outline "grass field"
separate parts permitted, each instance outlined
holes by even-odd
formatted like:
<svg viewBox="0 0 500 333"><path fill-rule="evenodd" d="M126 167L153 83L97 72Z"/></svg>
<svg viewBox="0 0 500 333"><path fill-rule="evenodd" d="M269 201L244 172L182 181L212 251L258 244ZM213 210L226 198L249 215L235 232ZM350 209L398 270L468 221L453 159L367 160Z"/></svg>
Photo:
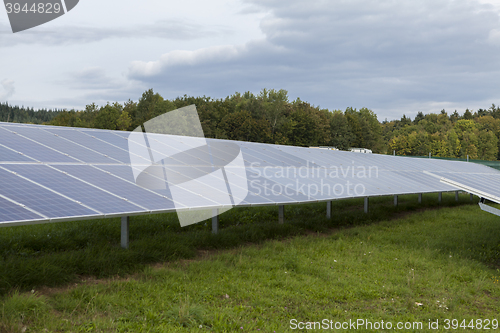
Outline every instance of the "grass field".
<svg viewBox="0 0 500 333"><path fill-rule="evenodd" d="M221 232L217 235L210 234L210 225L202 224L181 229L173 214L131 218L131 250L119 249L119 220L87 221L0 229L0 332L264 332L307 331L291 329L300 322L320 322L325 319L340 323L359 320L396 325L399 321L413 327L407 331L445 331L446 319L457 319L457 331L473 331L471 321L477 329L480 320L493 331L495 320L500 320L500 218L483 212L464 195L455 203L453 194L443 195L443 204L437 204L437 195L425 195L423 204L418 204L416 196L401 196L399 208L392 207L392 197L371 198L371 212L367 215L362 212L362 200L346 200L334 202L332 220L325 219L325 204L286 206L286 225L277 225L277 207L234 209L221 216ZM428 325L438 321L439 330L429 330ZM364 325L358 331L367 331Z"/></svg>

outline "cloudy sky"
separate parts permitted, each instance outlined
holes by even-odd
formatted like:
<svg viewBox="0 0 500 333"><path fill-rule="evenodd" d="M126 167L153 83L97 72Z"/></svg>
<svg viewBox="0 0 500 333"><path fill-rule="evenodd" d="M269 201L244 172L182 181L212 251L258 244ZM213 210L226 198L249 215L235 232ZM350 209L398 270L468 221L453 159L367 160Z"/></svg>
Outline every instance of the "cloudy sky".
<svg viewBox="0 0 500 333"><path fill-rule="evenodd" d="M40 27L13 34L5 10L0 9L0 101L38 108L81 108L92 102L102 105L107 102L137 100L146 89L152 88L166 98L174 98L185 94L218 98L245 91L257 93L263 88L287 89L290 99L300 98L322 108L337 109L369 107L378 114L379 120L399 118L404 114L413 118L418 111L437 112L444 108L448 111L487 108L493 103L500 105L500 0L322 0L186 0L182 1L148 0L82 0L72 11Z"/></svg>

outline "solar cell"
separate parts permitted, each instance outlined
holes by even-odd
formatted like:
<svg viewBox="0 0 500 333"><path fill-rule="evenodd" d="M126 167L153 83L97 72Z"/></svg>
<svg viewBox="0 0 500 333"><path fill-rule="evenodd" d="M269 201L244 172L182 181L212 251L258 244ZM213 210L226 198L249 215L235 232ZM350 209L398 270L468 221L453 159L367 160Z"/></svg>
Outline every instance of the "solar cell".
<svg viewBox="0 0 500 333"><path fill-rule="evenodd" d="M0 168L0 184L3 184L0 188L0 195L6 197L30 208L38 213L50 218L85 217L83 216L99 215L99 213L40 186L20 177L17 175L5 170L4 168Z"/></svg>
<svg viewBox="0 0 500 333"><path fill-rule="evenodd" d="M55 168L59 169L87 182L126 199L132 203L143 207L150 211L162 211L173 210L175 207L173 201L167 197L162 196L169 193L157 194L142 188L137 185L116 177L94 167L86 165L56 165Z"/></svg>
<svg viewBox="0 0 500 333"><path fill-rule="evenodd" d="M99 165L99 169L101 169L114 175L124 179L128 181L129 182L135 182L134 175L132 171L132 167L129 165L121 165L115 164L117 165Z"/></svg>
<svg viewBox="0 0 500 333"><path fill-rule="evenodd" d="M50 147L62 153L87 163L115 163L117 162L103 155L86 148L81 145L74 143L56 135L48 132L41 128L20 127L15 130L19 134L35 141L48 147Z"/></svg>
<svg viewBox="0 0 500 333"><path fill-rule="evenodd" d="M34 162L34 160L24 155L6 148L1 146L0 147L0 163L9 162Z"/></svg>
<svg viewBox="0 0 500 333"><path fill-rule="evenodd" d="M61 137L84 146L97 152L107 156L117 161L124 163L130 163L130 158L128 150L119 148L90 135L81 132L73 129L61 129L51 128L45 130L48 132L59 135Z"/></svg>
<svg viewBox="0 0 500 333"><path fill-rule="evenodd" d="M12 132L18 129L19 127L8 126L10 127L0 127L0 143L5 146L23 154L28 157L33 158L41 162L65 162L69 163L76 162L78 161L62 153L41 145L34 141L29 140L19 135Z"/></svg>
<svg viewBox="0 0 500 333"><path fill-rule="evenodd" d="M446 172L432 172L432 174L441 177L451 180L469 187L475 189L479 190L486 193L500 198L500 174L488 173L468 173Z"/></svg>
<svg viewBox="0 0 500 333"><path fill-rule="evenodd" d="M74 200L81 202L95 210L104 214L110 214L144 212L143 208L132 204L116 196L99 189L45 165L19 165L5 165L4 167L40 184L56 191Z"/></svg>
<svg viewBox="0 0 500 333"><path fill-rule="evenodd" d="M34 213L26 209L21 206L7 200L1 197L0 198L0 224L7 222L14 222L36 220L43 219L43 216Z"/></svg>
<svg viewBox="0 0 500 333"><path fill-rule="evenodd" d="M98 138L99 139L114 146L121 148L123 150L128 151L128 141L126 136L121 136L116 134L112 131L97 130L83 129L79 129L79 131L92 137ZM126 132L127 136L131 132Z"/></svg>

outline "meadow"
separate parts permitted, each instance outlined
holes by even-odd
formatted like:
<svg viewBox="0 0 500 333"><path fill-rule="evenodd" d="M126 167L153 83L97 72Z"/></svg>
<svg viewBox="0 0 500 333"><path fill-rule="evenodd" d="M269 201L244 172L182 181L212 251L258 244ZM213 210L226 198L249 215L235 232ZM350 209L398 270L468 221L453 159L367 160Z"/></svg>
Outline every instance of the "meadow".
<svg viewBox="0 0 500 333"><path fill-rule="evenodd" d="M456 203L454 193L444 194L442 203L438 203L437 194L424 195L423 204L418 204L416 195L400 196L399 207L393 207L393 197L370 198L370 214L364 214L362 199L334 201L332 219L325 218L325 203L286 206L286 224L278 225L278 207L236 208L220 216L220 233L213 236L209 221L184 228L179 227L175 214L131 217L130 226L130 250L120 249L120 219L96 220L4 228L0 228L0 332L268 332L305 331L316 322L334 331L335 325L364 321L357 331L395 331L399 322L405 332L448 331L446 326L457 331L494 330L500 319L500 218L484 212L464 193ZM383 320L385 329L375 329Z"/></svg>

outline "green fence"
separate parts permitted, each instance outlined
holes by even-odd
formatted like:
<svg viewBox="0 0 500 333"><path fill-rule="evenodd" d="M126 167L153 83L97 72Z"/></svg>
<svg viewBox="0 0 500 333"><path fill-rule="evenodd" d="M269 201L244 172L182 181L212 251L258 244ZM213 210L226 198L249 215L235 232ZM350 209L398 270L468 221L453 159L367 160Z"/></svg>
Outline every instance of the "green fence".
<svg viewBox="0 0 500 333"><path fill-rule="evenodd" d="M500 170L500 161L493 161L483 160L469 159L469 162L471 162L485 165L495 169ZM462 161L467 161L467 159L460 158L440 157L435 157L431 156L430 158L435 159L449 160ZM425 158L429 158L429 156L407 156L405 157Z"/></svg>

